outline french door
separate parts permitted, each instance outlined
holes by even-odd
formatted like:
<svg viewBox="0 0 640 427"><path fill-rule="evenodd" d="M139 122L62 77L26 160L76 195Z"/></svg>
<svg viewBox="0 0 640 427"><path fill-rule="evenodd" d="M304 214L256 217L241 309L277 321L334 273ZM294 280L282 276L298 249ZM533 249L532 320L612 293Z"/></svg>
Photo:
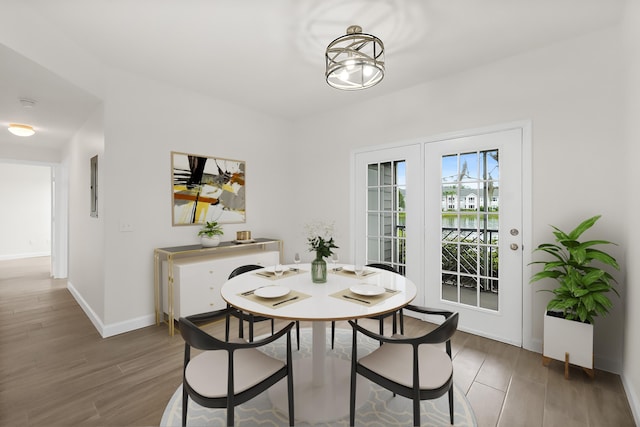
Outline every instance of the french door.
<svg viewBox="0 0 640 427"><path fill-rule="evenodd" d="M460 312L460 329L516 345L522 345L522 182L521 165L522 129L512 129L495 132L425 143L425 293L427 305Z"/></svg>
<svg viewBox="0 0 640 427"><path fill-rule="evenodd" d="M353 193L354 209L353 239L354 245L354 262L370 263L379 262L393 266L396 270L418 283L422 274L421 250L422 198L422 152L421 143L397 147L356 153L354 159ZM418 301L422 300L423 289L418 288Z"/></svg>
<svg viewBox="0 0 640 427"><path fill-rule="evenodd" d="M523 127L516 126L494 130L486 130L424 142L387 148L364 150L354 154L352 186L353 196L353 259L366 262L381 262L392 264L418 286L417 304L460 312L459 329L515 345L522 346L523 316L523 172L523 141Z"/></svg>

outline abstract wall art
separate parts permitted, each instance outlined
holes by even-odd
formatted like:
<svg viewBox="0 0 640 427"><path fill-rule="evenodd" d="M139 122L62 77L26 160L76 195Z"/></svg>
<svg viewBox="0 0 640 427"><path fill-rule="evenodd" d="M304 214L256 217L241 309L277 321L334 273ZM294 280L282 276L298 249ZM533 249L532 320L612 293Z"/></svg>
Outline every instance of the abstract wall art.
<svg viewBox="0 0 640 427"><path fill-rule="evenodd" d="M202 224L208 221L216 221L220 223L244 223L246 219L245 202L245 162L237 160L220 158L176 152L171 152L172 164L172 216L173 226Z"/></svg>

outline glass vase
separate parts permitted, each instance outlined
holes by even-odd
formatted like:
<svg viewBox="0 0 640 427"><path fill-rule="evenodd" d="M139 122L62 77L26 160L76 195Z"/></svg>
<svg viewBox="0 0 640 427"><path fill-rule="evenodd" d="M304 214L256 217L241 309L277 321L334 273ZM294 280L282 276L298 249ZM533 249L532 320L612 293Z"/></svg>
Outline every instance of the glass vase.
<svg viewBox="0 0 640 427"><path fill-rule="evenodd" d="M327 265L325 261L322 256L316 254L316 258L312 261L311 266L311 274L313 283L326 283L327 277Z"/></svg>

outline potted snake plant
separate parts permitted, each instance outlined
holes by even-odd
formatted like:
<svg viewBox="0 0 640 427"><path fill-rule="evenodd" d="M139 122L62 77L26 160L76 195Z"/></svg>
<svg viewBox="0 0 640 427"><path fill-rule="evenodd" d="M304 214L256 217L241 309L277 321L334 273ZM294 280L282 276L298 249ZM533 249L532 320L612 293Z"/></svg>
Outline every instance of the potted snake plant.
<svg viewBox="0 0 640 427"><path fill-rule="evenodd" d="M613 305L607 294L611 291L620 296L615 287L616 280L608 271L601 267L607 266L619 270L619 266L615 258L601 249L595 247L614 244L606 240L595 240L579 241L580 236L593 226L601 216L597 215L581 222L572 232L567 233L554 226L555 243L542 243L533 252L543 252L551 256L550 260L536 261L532 263L542 265L543 269L532 276L530 282L536 282L543 279L553 279L558 283L555 288L547 291L552 293L553 297L548 303L544 319L543 360L546 365L551 358L565 362L565 376L568 376L568 364L583 366L589 375L593 376L593 324L596 316L605 316Z"/></svg>

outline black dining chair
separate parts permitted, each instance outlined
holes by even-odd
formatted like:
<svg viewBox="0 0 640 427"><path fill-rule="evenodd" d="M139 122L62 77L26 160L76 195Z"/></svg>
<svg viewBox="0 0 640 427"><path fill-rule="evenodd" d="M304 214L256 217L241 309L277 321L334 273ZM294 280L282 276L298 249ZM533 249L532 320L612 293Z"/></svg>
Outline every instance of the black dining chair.
<svg viewBox="0 0 640 427"><path fill-rule="evenodd" d="M244 321L247 321L249 325L249 341L253 343L254 337L254 322L271 321L271 334L274 334L274 319L269 317L252 315L254 314L238 310L227 315L225 325L225 340L229 342L230 317L237 317L239 324L239 337L244 338ZM252 264L236 267L229 275L228 280L241 274L264 268L263 266ZM297 349L300 350L300 332L299 321L295 322L296 329ZM228 303L226 307L230 307Z"/></svg>
<svg viewBox="0 0 640 427"><path fill-rule="evenodd" d="M445 321L432 331L417 337L406 337L402 335L384 336L370 331L350 320L349 323L353 329L352 352L352 363L350 384L350 425L355 425L356 373L394 393L413 400L413 412L414 426L420 426L420 400L436 399L448 392L450 423L454 424L453 387L453 368L451 350L451 338L457 329L459 314L451 312L409 305L404 308L414 312L431 315L443 315ZM369 354L358 359L357 350L357 333L385 343ZM445 349L440 345L432 345L445 343Z"/></svg>
<svg viewBox="0 0 640 427"><path fill-rule="evenodd" d="M295 323L290 323L272 335L251 343L244 340L222 341L205 332L197 325L214 321L224 318L236 310L234 307L216 311L179 318L179 329L185 343L183 374L182 426L186 426L189 398L205 408L227 408L227 426L234 426L234 408L258 395L286 377L287 381L289 426L294 426L294 404L291 344L291 329ZM274 358L257 349L286 335L286 362ZM192 348L203 351L193 357L191 353Z"/></svg>
<svg viewBox="0 0 640 427"><path fill-rule="evenodd" d="M400 324L400 328L401 334L404 334L404 320L402 308L396 311L376 316L371 317L368 319L379 320L379 331L380 335L384 335L384 320L389 317L393 315L392 322L392 331L394 334L397 333L397 325L396 314L398 314ZM387 264L377 263L371 263L366 265L369 267L381 269L396 273L398 274L398 271L393 267ZM331 326L331 348L334 349L335 335L335 321L332 321Z"/></svg>

